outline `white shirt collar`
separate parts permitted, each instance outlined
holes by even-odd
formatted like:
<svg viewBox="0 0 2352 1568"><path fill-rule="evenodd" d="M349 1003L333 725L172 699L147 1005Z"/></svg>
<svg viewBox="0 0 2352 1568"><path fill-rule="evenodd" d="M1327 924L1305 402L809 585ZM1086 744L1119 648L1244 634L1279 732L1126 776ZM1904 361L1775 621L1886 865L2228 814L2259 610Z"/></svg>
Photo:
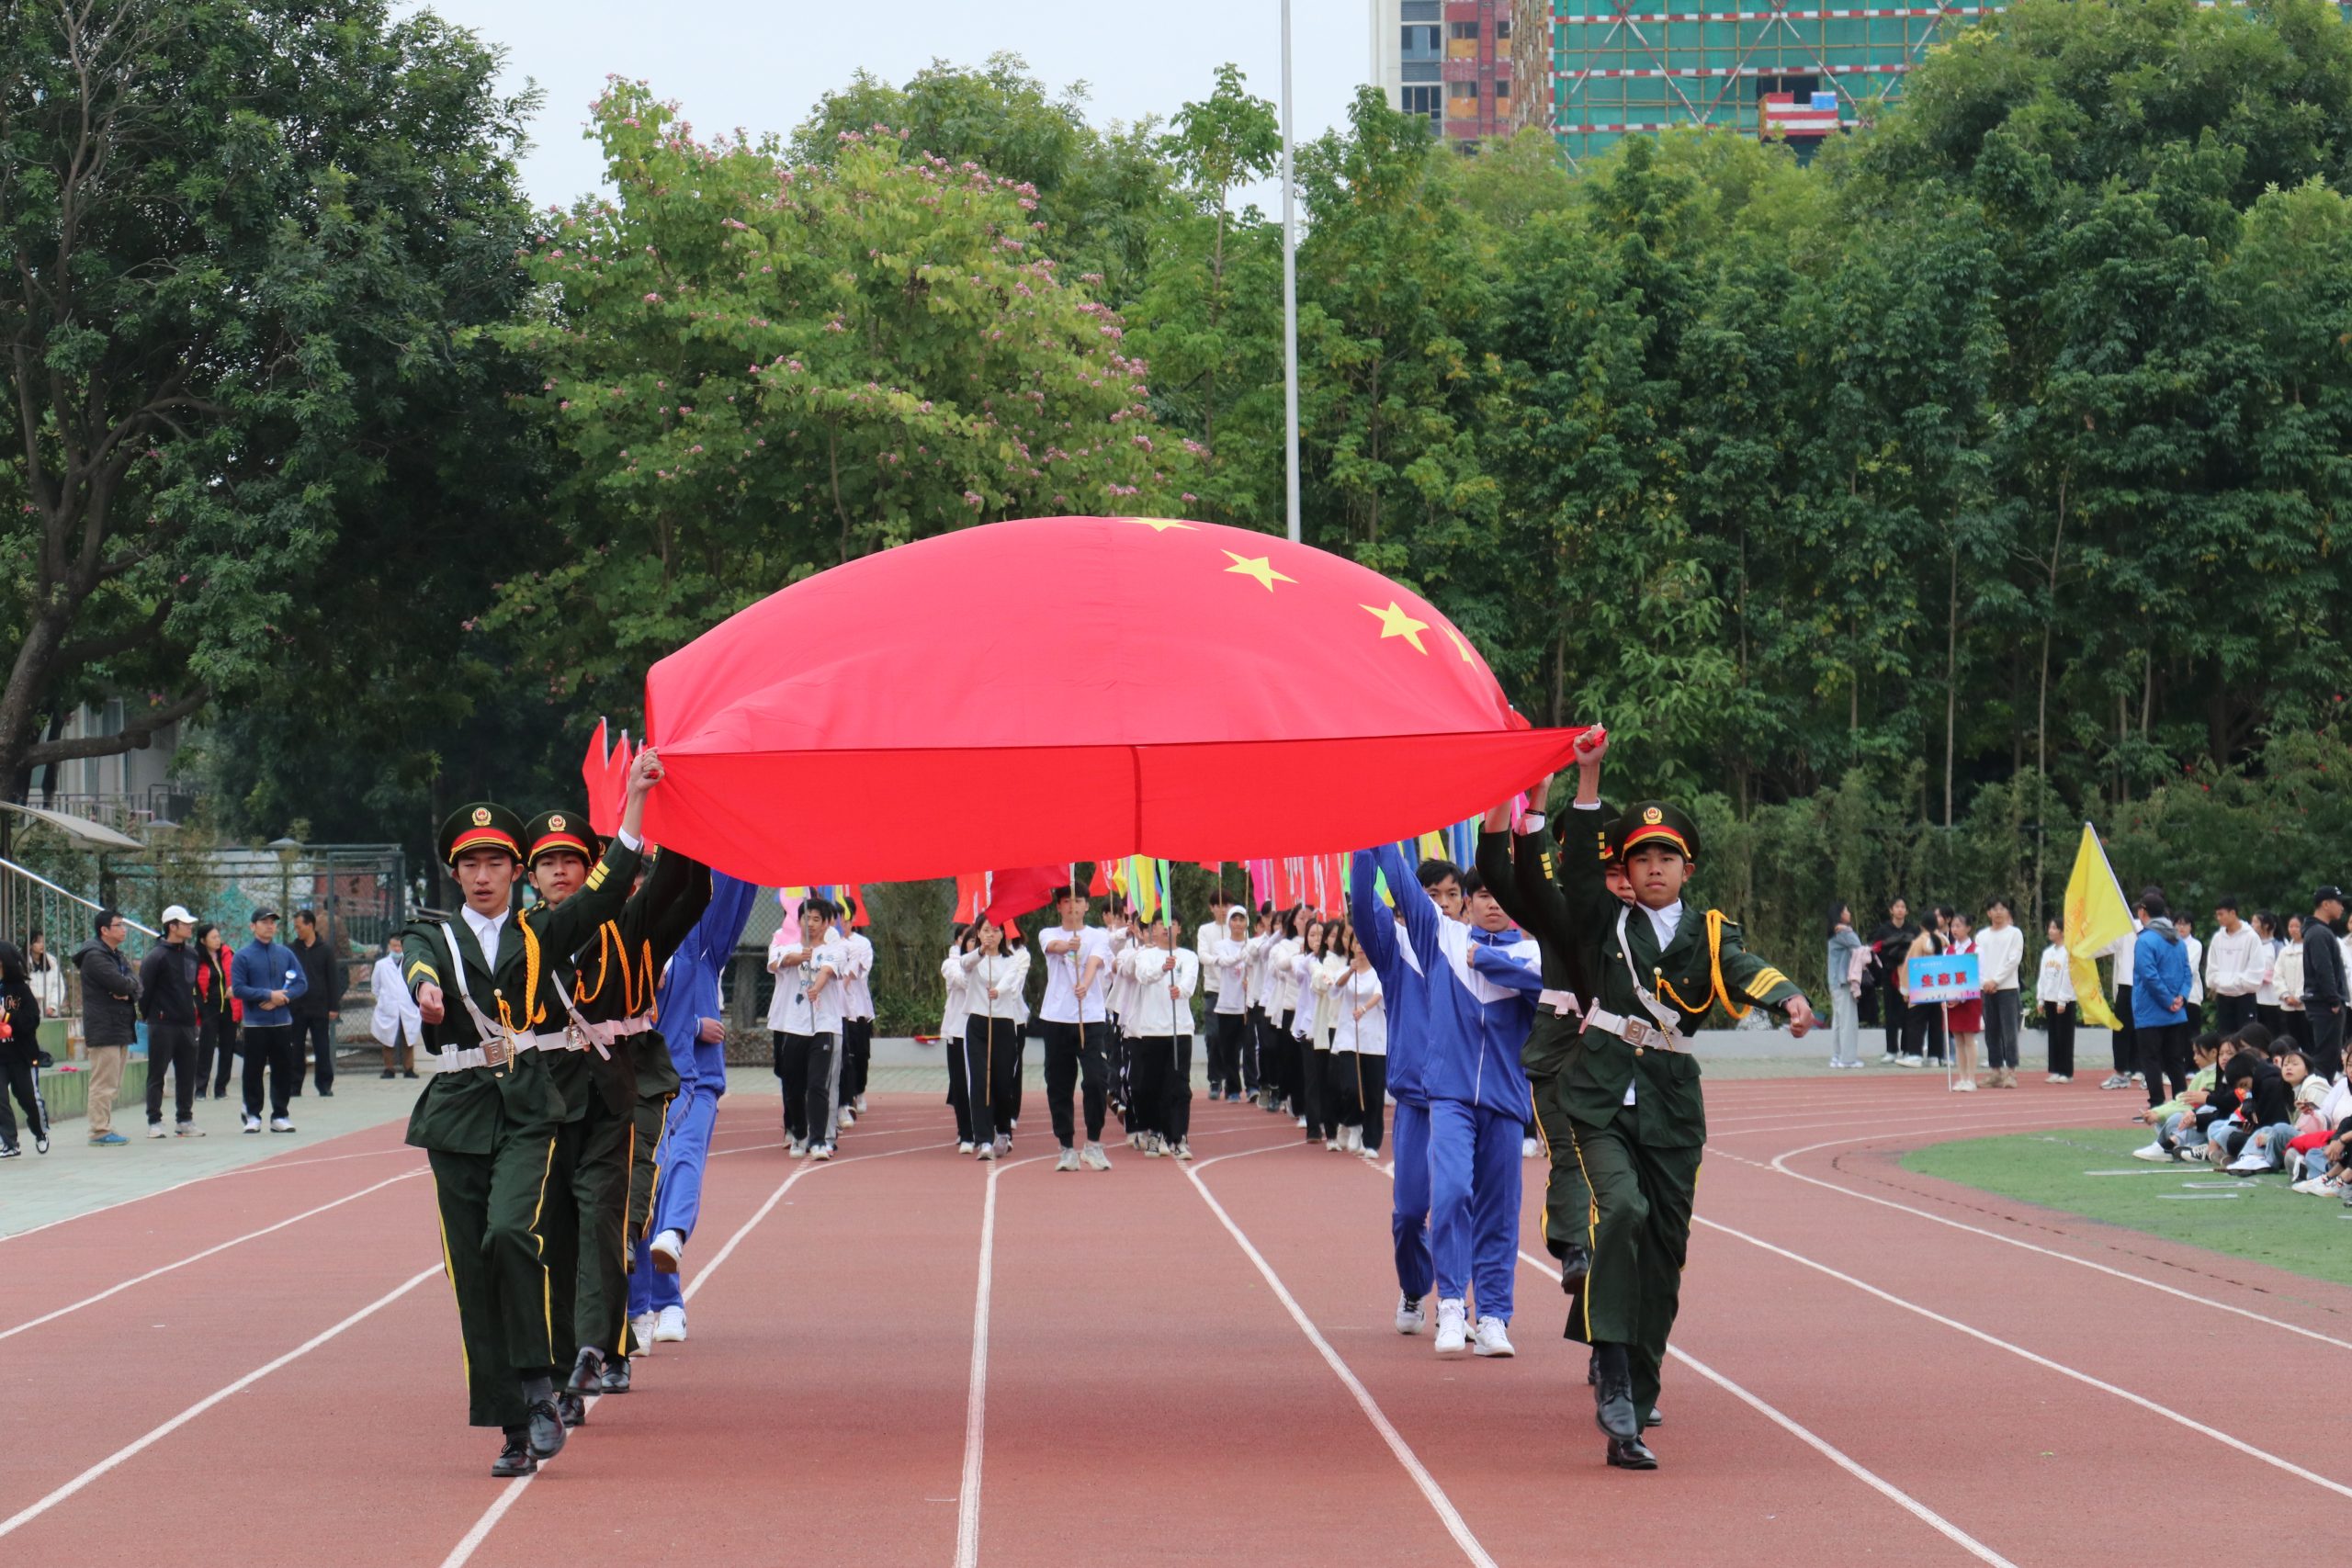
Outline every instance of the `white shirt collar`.
<svg viewBox="0 0 2352 1568"><path fill-rule="evenodd" d="M1642 906L1651 923L1661 952L1672 942L1683 913L1684 907L1682 901L1679 899L1664 908L1656 910Z"/></svg>
<svg viewBox="0 0 2352 1568"><path fill-rule="evenodd" d="M483 916L469 903L462 906L462 913L481 945L486 963L492 967L496 967L499 938L510 910L503 910L496 916Z"/></svg>

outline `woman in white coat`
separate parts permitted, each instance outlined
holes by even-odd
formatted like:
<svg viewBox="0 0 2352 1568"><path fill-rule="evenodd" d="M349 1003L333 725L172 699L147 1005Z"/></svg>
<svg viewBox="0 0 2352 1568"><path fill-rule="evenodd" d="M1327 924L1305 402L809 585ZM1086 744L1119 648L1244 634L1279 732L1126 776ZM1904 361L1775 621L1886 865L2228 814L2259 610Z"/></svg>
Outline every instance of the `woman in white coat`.
<svg viewBox="0 0 2352 1568"><path fill-rule="evenodd" d="M1348 965L1336 989L1339 1011L1333 1059L1343 1075L1351 1076L1358 1115L1349 1128L1348 1147L1376 1162L1384 1141L1386 1075L1385 1008L1380 980L1351 929L1342 932Z"/></svg>
<svg viewBox="0 0 2352 1568"><path fill-rule="evenodd" d="M969 1093L964 1046L971 1008L963 955L978 947L977 927L958 922L952 933L950 950L939 968L945 992L939 1032L948 1065L947 1102L955 1117L959 1154L974 1153Z"/></svg>
<svg viewBox="0 0 2352 1568"><path fill-rule="evenodd" d="M965 970L967 1015L965 1048L973 1140L978 1160L991 1161L1009 1152L1019 1103L1023 1031L1028 1019L1024 996L1030 957L1025 945L1008 945L1003 928L982 919L977 946L957 960Z"/></svg>

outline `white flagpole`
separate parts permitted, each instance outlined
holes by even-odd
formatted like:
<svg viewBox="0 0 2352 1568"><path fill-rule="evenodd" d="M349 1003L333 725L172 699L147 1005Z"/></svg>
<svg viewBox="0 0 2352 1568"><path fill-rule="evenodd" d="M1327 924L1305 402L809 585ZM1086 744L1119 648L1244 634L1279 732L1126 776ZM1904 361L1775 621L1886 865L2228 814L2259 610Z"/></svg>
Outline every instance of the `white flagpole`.
<svg viewBox="0 0 2352 1568"><path fill-rule="evenodd" d="M1281 16L1283 239L1284 333L1285 456L1287 537L1294 543L1302 539L1299 465L1299 397L1298 387L1291 9L1290 0L1283 0Z"/></svg>

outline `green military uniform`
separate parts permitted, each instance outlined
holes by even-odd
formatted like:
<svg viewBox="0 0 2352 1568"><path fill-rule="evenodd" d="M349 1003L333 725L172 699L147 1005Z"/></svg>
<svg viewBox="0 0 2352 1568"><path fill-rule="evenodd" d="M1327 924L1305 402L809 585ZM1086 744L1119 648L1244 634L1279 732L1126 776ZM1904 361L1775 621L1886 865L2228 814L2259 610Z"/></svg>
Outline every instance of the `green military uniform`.
<svg viewBox="0 0 2352 1568"><path fill-rule="evenodd" d="M582 1233L593 1244L576 1248L576 1292L571 1308L576 1344L615 1358L627 1357L627 1275L631 1249L648 1220L656 1174L656 1150L680 1081L666 1044L654 1026L653 1001L662 967L700 918L712 895L709 868L674 851L664 851L617 915L589 932L572 959L571 1015L616 1059L612 1066L597 1059L598 1108L610 1104L602 1088L607 1076L626 1076L631 1105L625 1128L605 1111L593 1108L584 1122L572 1185ZM535 849L561 847L551 840L565 829L551 826L543 840L537 823L526 836ZM547 822L573 823L578 819L552 813Z"/></svg>
<svg viewBox="0 0 2352 1568"><path fill-rule="evenodd" d="M1562 852L1554 863L1561 899L1532 908L1540 943L1589 953L1586 1027L1566 1040L1547 1083L1544 1125L1566 1130L1566 1155L1590 1194L1587 1238L1591 1270L1572 1303L1567 1333L1573 1340L1627 1346L1635 1408L1647 1411L1657 1404L1663 1357L1675 1318L1705 1130L1700 1068L1688 1040L1718 1001L1737 1015L1758 1003L1778 1009L1802 994L1784 974L1742 947L1739 928L1714 910L1684 909L1663 948L1647 910L1619 899L1606 886L1607 867L1646 842L1665 842L1695 862L1698 832L1688 816L1665 802L1644 802L1628 808L1606 832L1594 831L1592 852Z"/></svg>
<svg viewBox="0 0 2352 1568"><path fill-rule="evenodd" d="M639 859L636 850L616 847L592 873L582 892L560 907L504 914L492 953L485 953L466 915L419 917L404 931L403 976L413 994L429 983L444 991L445 1019L422 1027L435 1068L411 1116L406 1142L427 1150L438 1201L445 1263L458 1305L473 1425L516 1429L530 1417L520 1380L548 1376L558 1363L547 1249L547 1204L561 1129L571 1112L551 1066L564 1041L547 1030L546 985L549 967L619 909ZM439 850L449 865L472 849L502 849L520 861L521 821L506 808L483 803L460 807L442 829Z"/></svg>

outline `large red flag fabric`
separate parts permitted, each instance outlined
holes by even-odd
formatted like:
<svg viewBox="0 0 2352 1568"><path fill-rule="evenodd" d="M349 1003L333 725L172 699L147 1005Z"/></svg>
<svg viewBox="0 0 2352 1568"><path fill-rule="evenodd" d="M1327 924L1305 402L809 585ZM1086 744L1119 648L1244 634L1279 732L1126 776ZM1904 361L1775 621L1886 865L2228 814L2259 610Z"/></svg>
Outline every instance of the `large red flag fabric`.
<svg viewBox="0 0 2352 1568"><path fill-rule="evenodd" d="M980 525L889 549L810 577L748 608L653 667L647 681L647 741L662 748L669 776L648 800L647 834L739 876L772 884L898 880L1129 852L1193 862L1329 853L1400 838L1476 813L1570 760L1577 729L1530 729L1469 641L1426 601L1354 561L1256 531L1165 518L1059 517Z"/></svg>

